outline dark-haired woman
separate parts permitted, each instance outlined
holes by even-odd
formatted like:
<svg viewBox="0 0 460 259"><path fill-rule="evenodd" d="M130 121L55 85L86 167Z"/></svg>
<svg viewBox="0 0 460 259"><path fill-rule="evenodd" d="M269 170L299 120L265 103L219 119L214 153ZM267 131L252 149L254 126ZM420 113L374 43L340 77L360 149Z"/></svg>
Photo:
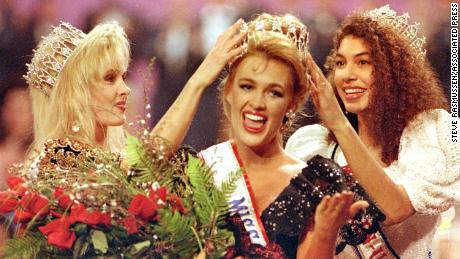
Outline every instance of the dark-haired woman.
<svg viewBox="0 0 460 259"><path fill-rule="evenodd" d="M347 17L336 34L333 49L327 63L331 85L311 59L309 65L315 87L312 96L324 125L312 125L301 128L289 140L285 150L306 161L315 154L333 158L342 166L348 166L355 177L376 202L387 217L385 224L378 233L368 236L364 244L354 247L348 246L338 257L347 258L429 258L431 254L430 247L441 213L460 200L460 144L450 141L450 115L447 110L448 104L435 74L426 59L423 47L424 38L417 37L417 26L408 24L408 14L399 16L387 6L363 13L356 13ZM340 101L346 112L341 112Z"/></svg>

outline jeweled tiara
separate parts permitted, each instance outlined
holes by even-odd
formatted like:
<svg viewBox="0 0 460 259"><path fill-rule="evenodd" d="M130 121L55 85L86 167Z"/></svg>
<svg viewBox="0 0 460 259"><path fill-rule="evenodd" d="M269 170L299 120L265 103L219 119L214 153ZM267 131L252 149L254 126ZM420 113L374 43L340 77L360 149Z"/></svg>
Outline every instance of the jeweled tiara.
<svg viewBox="0 0 460 259"><path fill-rule="evenodd" d="M416 22L413 24L409 24L409 20L410 16L407 12L399 16L397 15L396 11L392 10L388 4L387 5L374 9L364 13L364 16L368 17L378 23L389 27L395 31L396 33L401 35L409 41L411 47L415 50L417 57L424 57L426 54L426 50L424 46L426 42L426 37L418 35L420 31L420 23Z"/></svg>
<svg viewBox="0 0 460 259"><path fill-rule="evenodd" d="M283 17L277 16L265 17L261 17L255 20L242 24L241 31L249 31L248 38L251 37L251 33L256 32L261 32L266 31L280 33L286 36L298 49L305 57L308 52L308 48L309 36L306 26L300 24L294 20L294 16L290 19L291 16L288 15Z"/></svg>
<svg viewBox="0 0 460 259"><path fill-rule="evenodd" d="M24 77L29 85L42 90L45 94L49 95L50 91L55 85L60 74L66 63L66 62L80 42L86 35L81 31L70 24L69 23L61 22L58 26L53 28L52 32L47 37L42 37L42 41L38 48L32 52L34 53L31 63L26 65L28 67L28 71Z"/></svg>

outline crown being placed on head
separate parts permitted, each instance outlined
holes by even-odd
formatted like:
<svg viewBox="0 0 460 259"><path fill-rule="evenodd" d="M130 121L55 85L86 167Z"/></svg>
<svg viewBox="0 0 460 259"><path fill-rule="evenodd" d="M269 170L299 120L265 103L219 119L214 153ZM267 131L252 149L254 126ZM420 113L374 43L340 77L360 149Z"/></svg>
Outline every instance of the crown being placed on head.
<svg viewBox="0 0 460 259"><path fill-rule="evenodd" d="M424 57L426 53L426 49L423 47L426 42L426 38L423 36L418 36L420 29L420 23L416 22L413 24L409 24L409 19L410 17L408 13L405 13L398 17L396 11L392 10L388 4L386 5L369 11L364 13L364 16L368 17L377 22L393 29L396 33L401 35L405 38L410 42L410 46L415 50L417 57Z"/></svg>
<svg viewBox="0 0 460 259"><path fill-rule="evenodd" d="M61 72L66 62L80 42L86 35L81 31L68 23L62 22L58 26L53 28L52 32L47 37L42 37L42 41L37 50L34 50L34 54L31 63L27 64L28 70L27 74L24 77L29 85L42 90L45 94L49 95L50 91L54 87Z"/></svg>
<svg viewBox="0 0 460 259"><path fill-rule="evenodd" d="M286 36L297 48L302 54L305 57L308 52L308 48L309 36L306 26L303 25L296 21L294 17L288 16L281 17L279 16L270 16L266 17L260 17L255 20L243 24L240 31L248 31L248 38L253 37L251 34L259 32L273 32L282 34ZM244 42L245 46L247 47L247 42Z"/></svg>

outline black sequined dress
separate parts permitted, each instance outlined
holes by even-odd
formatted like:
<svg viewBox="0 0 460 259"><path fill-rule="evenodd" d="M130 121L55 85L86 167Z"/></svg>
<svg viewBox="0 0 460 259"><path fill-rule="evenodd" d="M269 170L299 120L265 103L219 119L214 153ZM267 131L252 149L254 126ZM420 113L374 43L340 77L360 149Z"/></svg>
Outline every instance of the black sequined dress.
<svg viewBox="0 0 460 259"><path fill-rule="evenodd" d="M272 203L262 212L260 217L269 242L266 247L252 244L242 222L238 215L234 215L228 219L229 227L235 234L236 246L229 249L225 258L232 258L239 255L245 258L296 258L297 247L301 239L311 225L314 211L323 196L344 190L351 190L355 192L358 199L364 199L362 190L351 178L346 176L342 170L334 161L320 156L316 156L310 160L300 174L293 178L290 183ZM368 233L373 233L377 231L379 226L379 221L384 220L384 216L372 202L368 210L359 214L340 230L337 249L337 253L341 251L345 245L362 243Z"/></svg>
<svg viewBox="0 0 460 259"><path fill-rule="evenodd" d="M374 233L378 230L379 222L384 219L383 215L365 194L363 190L351 176L342 170L333 160L317 155L308 161L306 165L298 175L292 178L289 184L268 207L257 216L266 242L266 246L253 243L239 214L234 214L228 217L228 227L235 235L235 245L229 248L224 258L233 258L239 256L246 258L296 258L297 246L313 223L313 217L315 209L325 195L329 195L346 190L355 191L355 199L367 199L371 205L365 212L359 213L347 224L341 228L337 242L336 254L340 252L348 244L358 244L364 241L367 233ZM223 155L215 155L219 153L218 148L223 146L216 145L205 151L214 154L214 167L228 163L229 156L234 154L241 168L242 164L235 147L231 145L233 152L229 151ZM247 175L243 172L248 192L253 196ZM200 157L208 163L209 153L204 158L202 152ZM256 201L251 197L253 205Z"/></svg>
<svg viewBox="0 0 460 259"><path fill-rule="evenodd" d="M235 233L236 242L236 246L230 249L226 258L232 258L235 256L243 256L249 258L295 258L298 244L301 236L306 230L308 226L307 222L314 209L321 199L318 195L313 194L319 193L312 184L313 178L309 171L309 167L305 167L302 172L290 181L290 183L281 193L261 214L261 220L270 243L265 247L256 244L252 244L238 215L235 215L229 218L230 229Z"/></svg>

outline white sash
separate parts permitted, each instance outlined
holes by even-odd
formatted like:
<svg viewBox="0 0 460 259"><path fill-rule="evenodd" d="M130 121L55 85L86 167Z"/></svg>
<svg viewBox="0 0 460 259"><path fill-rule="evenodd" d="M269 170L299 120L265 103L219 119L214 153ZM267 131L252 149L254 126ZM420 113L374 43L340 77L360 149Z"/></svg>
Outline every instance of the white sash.
<svg viewBox="0 0 460 259"><path fill-rule="evenodd" d="M257 214L253 205L254 201L253 195L245 172L243 171L243 177L237 181L237 186L229 201L229 211L231 215L238 213L242 220L252 242L266 247L268 240L265 230L258 214ZM237 171L242 167L235 148L230 141L228 141L212 146L207 149L200 152L199 157L214 171L214 179L216 186L220 186L223 181L227 179L229 173Z"/></svg>

